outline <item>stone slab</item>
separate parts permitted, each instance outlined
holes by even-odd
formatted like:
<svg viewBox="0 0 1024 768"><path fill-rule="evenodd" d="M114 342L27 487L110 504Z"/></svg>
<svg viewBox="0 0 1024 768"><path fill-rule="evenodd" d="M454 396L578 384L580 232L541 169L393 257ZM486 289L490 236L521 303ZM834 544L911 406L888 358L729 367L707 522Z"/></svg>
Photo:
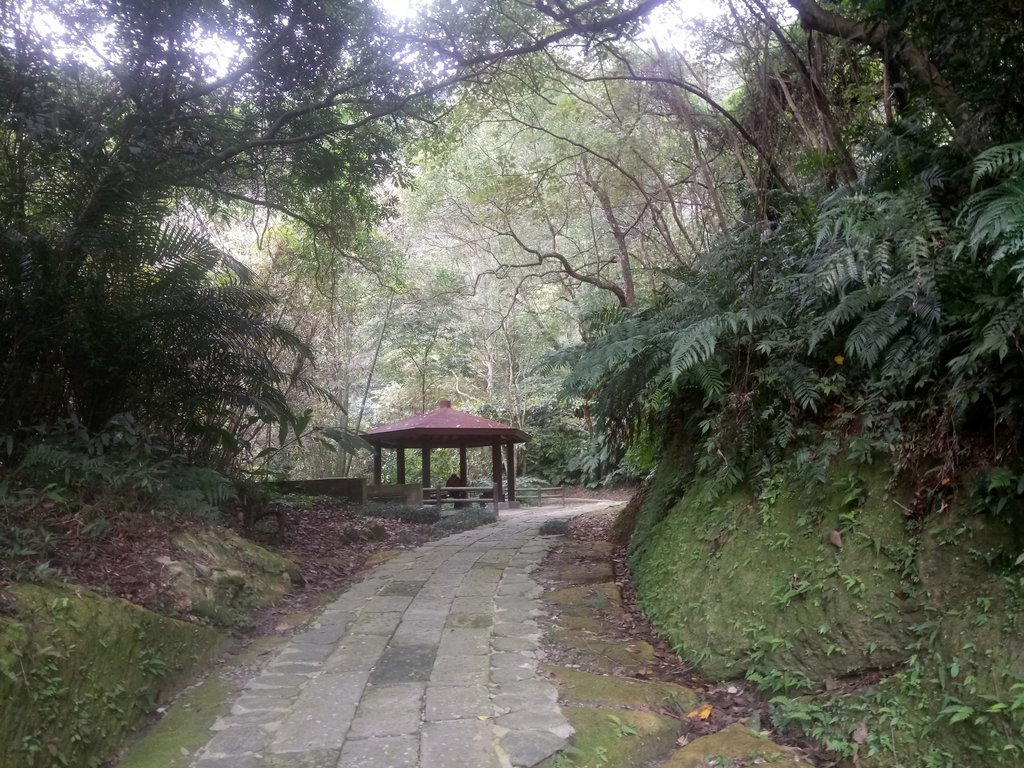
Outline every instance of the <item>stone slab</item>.
<svg viewBox="0 0 1024 768"><path fill-rule="evenodd" d="M451 656L459 657L463 656L488 654L490 650L490 629L454 628L446 628L441 635L438 653L440 657Z"/></svg>
<svg viewBox="0 0 1024 768"><path fill-rule="evenodd" d="M345 637L334 652L326 661L323 668L328 672L361 671L369 672L377 662L387 645L388 639L386 635L350 635Z"/></svg>
<svg viewBox="0 0 1024 768"><path fill-rule="evenodd" d="M489 696L487 688L483 685L457 686L431 684L427 686L424 713L424 719L428 721L437 721L461 719L473 719L492 715L494 708Z"/></svg>
<svg viewBox="0 0 1024 768"><path fill-rule="evenodd" d="M478 656L452 657L439 657L434 665L430 678L431 683L446 685L483 685L487 684L490 672L489 657L485 655Z"/></svg>
<svg viewBox="0 0 1024 768"><path fill-rule="evenodd" d="M390 646L382 653L370 676L370 683L375 686L403 683L424 682L430 679L437 653L437 646L422 644L417 645Z"/></svg>
<svg viewBox="0 0 1024 768"><path fill-rule="evenodd" d="M390 637L400 622L402 614L398 612L365 612L352 624L349 631L352 635L360 634L381 635Z"/></svg>
<svg viewBox="0 0 1024 768"><path fill-rule="evenodd" d="M378 594L382 596L408 596L413 597L417 595L426 582L425 580L396 580L391 582L381 589Z"/></svg>
<svg viewBox="0 0 1024 768"><path fill-rule="evenodd" d="M420 726L420 719L426 685L419 683L404 683L379 687L371 686L367 687L359 704L347 738L356 738L417 734Z"/></svg>
<svg viewBox="0 0 1024 768"><path fill-rule="evenodd" d="M369 672L348 672L321 675L313 680L298 698L292 709L282 723L272 744L272 752L295 752L341 748L368 678Z"/></svg>
<svg viewBox="0 0 1024 768"><path fill-rule="evenodd" d="M317 750L276 754L268 754L263 756L259 764L259 768L337 768L340 750L333 749L331 750Z"/></svg>
<svg viewBox="0 0 1024 768"><path fill-rule="evenodd" d="M394 736L386 737L348 740L341 752L339 767L350 768L417 768L419 754L420 740L418 736Z"/></svg>
<svg viewBox="0 0 1024 768"><path fill-rule="evenodd" d="M566 739L546 731L512 731L504 736L500 742L502 748L514 768L532 768L554 754L568 743Z"/></svg>
<svg viewBox="0 0 1024 768"><path fill-rule="evenodd" d="M211 756L238 756L256 753L263 749L270 740L270 735L263 729L257 726L239 726L226 729L217 733L206 746L203 754Z"/></svg>
<svg viewBox="0 0 1024 768"><path fill-rule="evenodd" d="M452 720L452 721L428 723L424 725L421 743L421 764L433 768L498 768L500 766L494 747L494 739L491 726L486 722L475 720Z"/></svg>

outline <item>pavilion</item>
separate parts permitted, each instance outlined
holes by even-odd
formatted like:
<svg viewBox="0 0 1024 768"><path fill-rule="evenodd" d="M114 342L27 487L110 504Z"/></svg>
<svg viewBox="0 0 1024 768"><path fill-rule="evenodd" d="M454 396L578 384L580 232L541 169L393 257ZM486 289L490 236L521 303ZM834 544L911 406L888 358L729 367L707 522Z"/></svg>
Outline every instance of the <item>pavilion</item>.
<svg viewBox="0 0 1024 768"><path fill-rule="evenodd" d="M507 470L507 500L515 501L515 467L514 444L529 442L530 435L509 425L487 419L452 408L450 400L441 400L435 410L368 430L362 437L375 448L373 484L382 485L382 449L387 448L397 450L397 483L405 484L405 449L420 449L422 457L422 483L424 488L430 488L430 454L434 448L457 448L459 452L460 479L463 487L467 486L467 449L491 446L493 482L500 492L502 485L502 448L504 447Z"/></svg>

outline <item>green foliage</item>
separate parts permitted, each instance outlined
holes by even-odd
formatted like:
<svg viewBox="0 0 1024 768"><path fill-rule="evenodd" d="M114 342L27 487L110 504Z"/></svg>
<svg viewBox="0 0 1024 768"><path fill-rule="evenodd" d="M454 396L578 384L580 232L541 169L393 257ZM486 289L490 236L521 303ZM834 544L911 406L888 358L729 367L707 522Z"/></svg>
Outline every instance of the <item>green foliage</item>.
<svg viewBox="0 0 1024 768"><path fill-rule="evenodd" d="M16 2L0 8L0 410L0 433L17 442L31 425L55 422L70 413L94 433L116 414L129 413L190 459L223 468L253 462L258 465L311 428L304 406L333 404L333 396L307 377L312 352L281 313L277 298L257 286L247 268L213 246L206 232L230 243L224 224L249 218L261 241L271 227L287 218L308 260L304 290L334 291L338 273L394 201L376 192L377 184L403 175L400 144L411 135L405 117L430 111L427 97L382 107L382 89L392 94L415 87L409 67L399 64L376 7L349 3L286 9L280 4L235 3L229 9L185 1L169 9L101 2L86 8ZM373 269L377 254L367 245L359 255ZM41 12L50 20L46 26L31 22ZM216 55L205 46L218 40Z"/></svg>
<svg viewBox="0 0 1024 768"><path fill-rule="evenodd" d="M573 465L579 461L578 456L588 442L585 427L581 418L555 403L545 403L527 409L525 419L532 438L526 449L526 470L552 485L574 484L580 482L579 469Z"/></svg>
<svg viewBox="0 0 1024 768"><path fill-rule="evenodd" d="M208 467L193 465L155 440L143 427L126 415L112 419L103 430L93 434L74 418L51 427L39 427L27 432L15 464L0 480L0 573L8 578L40 580L58 575L52 562L63 542L57 531L71 520L86 540L103 537L112 518L124 514L186 515L217 519L222 505L236 499L236 488L224 475Z"/></svg>
<svg viewBox="0 0 1024 768"><path fill-rule="evenodd" d="M311 353L298 338L271 319L272 298L252 285L248 271L213 249L208 241L181 228L161 226L158 209L141 206L120 211L123 216L89 232L88 247L68 258L40 241L30 248L23 239L7 237L0 245L0 311L5 367L10 373L0 385L0 399L5 405L0 430L18 439L29 424L52 422L69 409L87 430L98 431L116 414L130 412L169 442L198 458L226 465L247 448L242 442L243 427L255 420L280 426L283 437L306 428L301 417L292 412L285 393L292 386L315 388L301 377L295 378L277 361L287 354L305 360ZM71 271L68 280L55 280L54 271Z"/></svg>
<svg viewBox="0 0 1024 768"><path fill-rule="evenodd" d="M714 475L724 490L752 478L800 443L801 423L826 419L867 430L850 446L859 451L896 430L909 437L916 423L939 422L927 438L903 440L900 456L909 466L922 457L948 467L958 462L955 434L969 432L998 452L1017 452L1024 403L1016 383L1024 373L1019 340L1024 337L1024 299L1016 273L1024 252L1024 210L1018 200L1022 175L1021 144L986 151L976 162L975 183L995 178L998 183L951 204L949 186L923 184L921 176L890 190L863 183L823 198L812 227L807 227L803 200L779 198L773 230L763 236L742 229L716 243L691 272L678 273L676 286L581 347L565 387L571 394L591 399L597 425L615 442L634 443L643 435L671 429L686 437L698 459L697 469Z"/></svg>

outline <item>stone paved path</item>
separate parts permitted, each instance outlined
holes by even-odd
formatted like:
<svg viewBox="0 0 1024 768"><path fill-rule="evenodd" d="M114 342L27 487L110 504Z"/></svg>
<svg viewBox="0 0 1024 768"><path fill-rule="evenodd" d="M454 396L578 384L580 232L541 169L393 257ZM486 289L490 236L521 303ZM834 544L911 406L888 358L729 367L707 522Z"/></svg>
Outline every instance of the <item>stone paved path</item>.
<svg viewBox="0 0 1024 768"><path fill-rule="evenodd" d="M403 553L375 569L326 608L317 623L291 639L235 699L230 714L213 725L214 735L192 765L196 768L505 768L535 765L563 746L573 730L559 710L555 686L536 675L540 587L529 577L556 539L539 537L538 526L547 518L566 517L610 504L597 502L574 506L502 511L499 523L442 539Z"/></svg>

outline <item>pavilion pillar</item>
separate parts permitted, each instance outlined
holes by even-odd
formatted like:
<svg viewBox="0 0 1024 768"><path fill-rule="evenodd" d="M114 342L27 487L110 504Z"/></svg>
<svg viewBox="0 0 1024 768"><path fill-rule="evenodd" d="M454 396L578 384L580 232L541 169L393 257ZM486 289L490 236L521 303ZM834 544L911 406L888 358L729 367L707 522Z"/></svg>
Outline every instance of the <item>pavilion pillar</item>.
<svg viewBox="0 0 1024 768"><path fill-rule="evenodd" d="M503 501L502 482L502 466L501 445L497 443L492 445L492 474L496 501Z"/></svg>
<svg viewBox="0 0 1024 768"><path fill-rule="evenodd" d="M397 447L396 464L396 469L397 475L396 480L398 484L406 484L406 478L405 453L405 447Z"/></svg>
<svg viewBox="0 0 1024 768"><path fill-rule="evenodd" d="M467 479L468 473L467 448L464 444L459 447L459 473L462 486L467 487L468 483Z"/></svg>
<svg viewBox="0 0 1024 768"><path fill-rule="evenodd" d="M516 500L515 477L516 473L515 466L515 447L513 443L508 443L505 447L507 473L508 501L512 502Z"/></svg>
<svg viewBox="0 0 1024 768"><path fill-rule="evenodd" d="M422 465L422 486L425 488L431 488L431 478L430 463L431 449L428 447L421 447Z"/></svg>
<svg viewBox="0 0 1024 768"><path fill-rule="evenodd" d="M373 476L375 485L382 485L382 447L379 445L374 445L374 455Z"/></svg>

